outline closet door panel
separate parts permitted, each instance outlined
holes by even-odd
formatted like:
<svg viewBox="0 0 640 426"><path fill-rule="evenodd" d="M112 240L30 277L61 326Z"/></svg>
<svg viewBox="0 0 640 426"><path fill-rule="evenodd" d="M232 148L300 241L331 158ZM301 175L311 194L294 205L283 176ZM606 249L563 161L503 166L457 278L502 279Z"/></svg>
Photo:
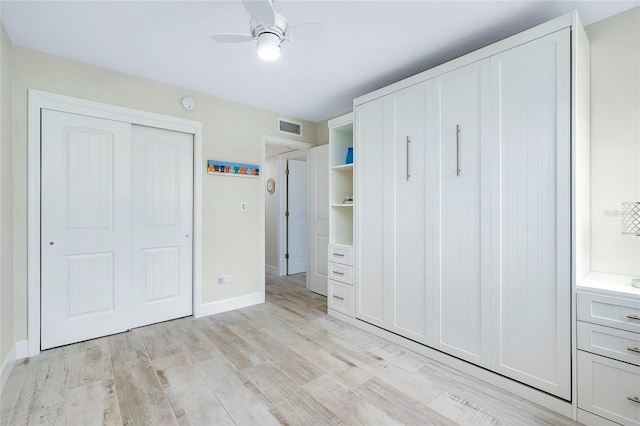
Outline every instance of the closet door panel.
<svg viewBox="0 0 640 426"><path fill-rule="evenodd" d="M482 109L484 91L488 86L488 64L484 61L448 74L437 81L438 111L438 140L440 155L438 189L440 204L439 225L440 237L439 255L440 277L435 283L435 297L437 304L435 325L436 347L454 355L484 366L488 365L488 313L488 287L483 265L482 241L481 235L483 222L488 219L481 214L481 191L483 182L481 156L483 137Z"/></svg>
<svg viewBox="0 0 640 426"><path fill-rule="evenodd" d="M569 30L564 30L510 50L492 58L492 85L494 117L494 193L492 198L494 272L492 277L494 310L493 325L492 369L498 372L564 398L570 398L570 264L570 107Z"/></svg>
<svg viewBox="0 0 640 426"><path fill-rule="evenodd" d="M356 317L373 324L382 326L385 321L385 305L386 291L384 283L385 267L384 245L385 201L386 191L384 183L384 169L390 165L385 159L384 128L385 108L383 100L377 100L357 107L355 113L354 160L356 176L355 182L356 234L356 264L358 265L356 277Z"/></svg>
<svg viewBox="0 0 640 426"><path fill-rule="evenodd" d="M425 245L425 94L424 84L400 91L395 97L395 157L396 161L395 174L395 219L396 223L394 244L395 250L395 274L393 282L394 294L394 330L412 339L422 342L428 342L427 330L428 298L426 282Z"/></svg>

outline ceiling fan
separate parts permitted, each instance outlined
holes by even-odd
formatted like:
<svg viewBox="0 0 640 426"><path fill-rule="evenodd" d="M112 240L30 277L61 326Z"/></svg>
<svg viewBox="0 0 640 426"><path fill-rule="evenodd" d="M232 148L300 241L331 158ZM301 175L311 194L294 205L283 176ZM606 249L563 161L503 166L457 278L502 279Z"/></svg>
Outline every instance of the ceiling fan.
<svg viewBox="0 0 640 426"><path fill-rule="evenodd" d="M301 23L290 26L283 16L274 11L271 0L242 0L242 4L250 16L249 29L249 34L230 33L214 34L210 35L211 40L221 43L237 43L257 40L257 53L260 58L266 61L274 61L279 59L281 44L285 42L292 42L299 43L298 39L307 36L312 38L317 35L319 39L325 30L324 25L319 23ZM304 35L298 38L297 34Z"/></svg>

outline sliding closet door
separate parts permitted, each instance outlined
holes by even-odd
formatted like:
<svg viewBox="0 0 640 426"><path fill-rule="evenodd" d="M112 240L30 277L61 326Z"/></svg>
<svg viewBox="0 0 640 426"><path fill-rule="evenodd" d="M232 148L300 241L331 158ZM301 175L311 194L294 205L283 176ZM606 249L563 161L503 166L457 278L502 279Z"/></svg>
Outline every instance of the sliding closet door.
<svg viewBox="0 0 640 426"><path fill-rule="evenodd" d="M132 283L132 328L192 314L192 245L193 199L193 136L189 134L142 126L132 126Z"/></svg>
<svg viewBox="0 0 640 426"><path fill-rule="evenodd" d="M434 79L436 103L435 109L430 116L437 133L431 156L441 159L435 168L439 173L432 172L429 190L435 198L435 207L428 210L427 219L435 229L436 238L435 267L431 272L436 308L436 317L434 321L434 346L446 352L485 367L489 366L489 304L490 296L488 259L489 197L480 196L489 188L488 163L483 160L484 146L488 140L486 118L488 112L489 62L484 60Z"/></svg>
<svg viewBox="0 0 640 426"><path fill-rule="evenodd" d="M41 348L45 349L123 331L129 328L131 273L131 200L130 181L131 159L131 124L54 111L42 110L41 227Z"/></svg>
<svg viewBox="0 0 640 426"><path fill-rule="evenodd" d="M495 112L492 142L493 169L492 219L492 250L494 260L492 278L493 328L491 368L497 372L566 399L570 399L571 365L570 307L571 303L570 267L571 263L570 241L570 35L566 29L502 53L492 58L492 106Z"/></svg>
<svg viewBox="0 0 640 426"><path fill-rule="evenodd" d="M42 110L41 223L41 348L45 349L125 331L130 328L184 316L192 314L193 139L192 135L68 113Z"/></svg>

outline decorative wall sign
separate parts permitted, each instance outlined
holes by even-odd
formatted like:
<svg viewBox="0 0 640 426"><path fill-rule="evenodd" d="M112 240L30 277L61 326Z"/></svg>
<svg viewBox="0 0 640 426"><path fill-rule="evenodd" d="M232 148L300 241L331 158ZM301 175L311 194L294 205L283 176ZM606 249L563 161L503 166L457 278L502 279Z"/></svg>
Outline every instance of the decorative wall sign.
<svg viewBox="0 0 640 426"><path fill-rule="evenodd" d="M275 191L275 181L273 178L269 178L267 182L267 190L269 194L273 194Z"/></svg>
<svg viewBox="0 0 640 426"><path fill-rule="evenodd" d="M207 174L215 174L246 177L259 177L259 165L237 163L213 160L207 160Z"/></svg>

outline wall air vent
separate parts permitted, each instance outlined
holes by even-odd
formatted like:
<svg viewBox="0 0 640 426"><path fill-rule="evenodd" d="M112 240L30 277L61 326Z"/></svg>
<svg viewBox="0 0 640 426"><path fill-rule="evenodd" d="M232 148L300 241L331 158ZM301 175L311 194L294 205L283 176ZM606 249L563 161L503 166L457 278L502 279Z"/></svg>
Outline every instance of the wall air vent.
<svg viewBox="0 0 640 426"><path fill-rule="evenodd" d="M302 124L282 119L278 119L279 132L288 134L293 135L302 136Z"/></svg>

